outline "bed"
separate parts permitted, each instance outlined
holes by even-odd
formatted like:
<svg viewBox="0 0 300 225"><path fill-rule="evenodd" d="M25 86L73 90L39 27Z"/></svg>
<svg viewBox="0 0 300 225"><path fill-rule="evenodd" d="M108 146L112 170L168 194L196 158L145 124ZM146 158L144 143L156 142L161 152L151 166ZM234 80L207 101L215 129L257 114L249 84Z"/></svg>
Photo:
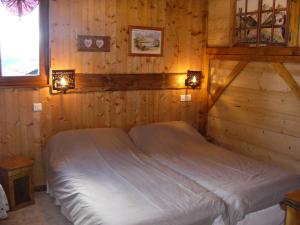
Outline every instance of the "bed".
<svg viewBox="0 0 300 225"><path fill-rule="evenodd" d="M149 158L135 147L126 133L119 129L109 128L102 128L62 132L52 137L49 141L44 152L44 158L49 192L60 206L63 214L75 225L195 225L227 224L226 206L220 198L194 182Z"/></svg>
<svg viewBox="0 0 300 225"><path fill-rule="evenodd" d="M160 163L189 178L219 196L226 204L231 225L278 225L283 224L284 218L284 213L280 208L278 204L284 197L284 193L300 187L300 176L298 175L278 168L243 156L210 143L193 128L185 122L179 121L175 121L134 127L130 130L129 134L136 146L145 153L156 160Z"/></svg>

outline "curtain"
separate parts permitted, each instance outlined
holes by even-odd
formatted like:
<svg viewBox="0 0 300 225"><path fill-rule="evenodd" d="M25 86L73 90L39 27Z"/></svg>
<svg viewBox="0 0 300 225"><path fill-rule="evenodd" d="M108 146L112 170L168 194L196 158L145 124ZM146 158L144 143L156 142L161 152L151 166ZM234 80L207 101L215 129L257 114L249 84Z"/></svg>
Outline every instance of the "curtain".
<svg viewBox="0 0 300 225"><path fill-rule="evenodd" d="M1 3L14 15L21 17L28 14L34 10L38 5L39 4L39 0L0 0Z"/></svg>

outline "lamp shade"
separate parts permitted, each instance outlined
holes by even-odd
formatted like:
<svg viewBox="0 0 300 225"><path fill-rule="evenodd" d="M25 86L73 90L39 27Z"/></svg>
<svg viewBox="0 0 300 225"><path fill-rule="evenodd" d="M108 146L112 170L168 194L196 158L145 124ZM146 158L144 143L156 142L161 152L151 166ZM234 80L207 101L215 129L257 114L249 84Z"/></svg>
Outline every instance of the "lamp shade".
<svg viewBox="0 0 300 225"><path fill-rule="evenodd" d="M62 92L66 93L67 90L76 88L75 87L75 70L52 70L52 89L58 92Z"/></svg>
<svg viewBox="0 0 300 225"><path fill-rule="evenodd" d="M201 86L201 81L203 77L202 72L203 71L194 71L188 70L187 73L187 77L185 81L185 86L193 88L193 89L197 87Z"/></svg>

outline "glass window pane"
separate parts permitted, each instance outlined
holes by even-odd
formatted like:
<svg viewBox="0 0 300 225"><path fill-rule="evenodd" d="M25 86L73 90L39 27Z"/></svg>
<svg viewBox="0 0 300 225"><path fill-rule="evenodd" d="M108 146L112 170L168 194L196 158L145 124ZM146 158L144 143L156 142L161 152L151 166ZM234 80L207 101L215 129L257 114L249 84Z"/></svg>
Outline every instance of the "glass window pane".
<svg viewBox="0 0 300 225"><path fill-rule="evenodd" d="M284 43L285 41L285 28L283 27L281 28L274 28L273 41L275 43Z"/></svg>
<svg viewBox="0 0 300 225"><path fill-rule="evenodd" d="M1 56L2 76L35 76L39 74L39 11L38 7L32 12L27 15L20 18L17 16L13 15L0 3L0 27L1 31L0 36L0 42L1 46L0 50Z"/></svg>
<svg viewBox="0 0 300 225"><path fill-rule="evenodd" d="M248 29L247 31L246 29L245 40L246 41L249 43L256 43L257 41L257 29Z"/></svg>
<svg viewBox="0 0 300 225"><path fill-rule="evenodd" d="M240 17L240 28L243 29L246 27L247 21L247 16L245 15L241 16Z"/></svg>
<svg viewBox="0 0 300 225"><path fill-rule="evenodd" d="M249 14L251 15L247 15L246 20L246 27L249 28L257 27L257 18L258 18L257 14Z"/></svg>
<svg viewBox="0 0 300 225"><path fill-rule="evenodd" d="M286 23L286 11L280 11L280 12L275 14L275 25L277 25L284 26Z"/></svg>
<svg viewBox="0 0 300 225"><path fill-rule="evenodd" d="M241 28L241 16L236 16L236 19L235 24L236 28Z"/></svg>
<svg viewBox="0 0 300 225"><path fill-rule="evenodd" d="M271 41L271 37L272 29L270 28L265 28L261 29L260 37L260 41L264 43L270 43Z"/></svg>
<svg viewBox="0 0 300 225"><path fill-rule="evenodd" d="M256 12L258 11L258 7L259 3L258 0L248 0L247 12Z"/></svg>
<svg viewBox="0 0 300 225"><path fill-rule="evenodd" d="M287 0L276 0L275 3L275 8L278 9L282 9L287 8Z"/></svg>
<svg viewBox="0 0 300 225"><path fill-rule="evenodd" d="M245 37L244 33L245 35L245 30L243 30L237 29L236 32L236 37L235 37L237 42L239 42L239 43L244 41Z"/></svg>
<svg viewBox="0 0 300 225"><path fill-rule="evenodd" d="M261 16L261 26L272 26L273 22L273 14L268 12L269 13L262 13Z"/></svg>
<svg viewBox="0 0 300 225"><path fill-rule="evenodd" d="M263 0L262 3L262 9L263 11L268 10L272 10L273 8L273 6L274 0Z"/></svg>
<svg viewBox="0 0 300 225"><path fill-rule="evenodd" d="M245 13L245 10L246 6L245 8L246 4L246 1L244 0L237 0L236 14L237 13Z"/></svg>

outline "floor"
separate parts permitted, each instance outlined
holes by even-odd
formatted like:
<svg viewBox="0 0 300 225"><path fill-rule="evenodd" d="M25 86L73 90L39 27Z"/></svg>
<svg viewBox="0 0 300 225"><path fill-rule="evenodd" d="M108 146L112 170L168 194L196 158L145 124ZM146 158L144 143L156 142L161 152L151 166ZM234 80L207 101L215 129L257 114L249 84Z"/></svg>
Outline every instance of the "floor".
<svg viewBox="0 0 300 225"><path fill-rule="evenodd" d="M35 204L16 211L10 212L8 214L8 219L4 220L0 220L0 225L73 225L65 219L60 213L59 207L54 204L52 199L44 192L37 192L35 195Z"/></svg>

